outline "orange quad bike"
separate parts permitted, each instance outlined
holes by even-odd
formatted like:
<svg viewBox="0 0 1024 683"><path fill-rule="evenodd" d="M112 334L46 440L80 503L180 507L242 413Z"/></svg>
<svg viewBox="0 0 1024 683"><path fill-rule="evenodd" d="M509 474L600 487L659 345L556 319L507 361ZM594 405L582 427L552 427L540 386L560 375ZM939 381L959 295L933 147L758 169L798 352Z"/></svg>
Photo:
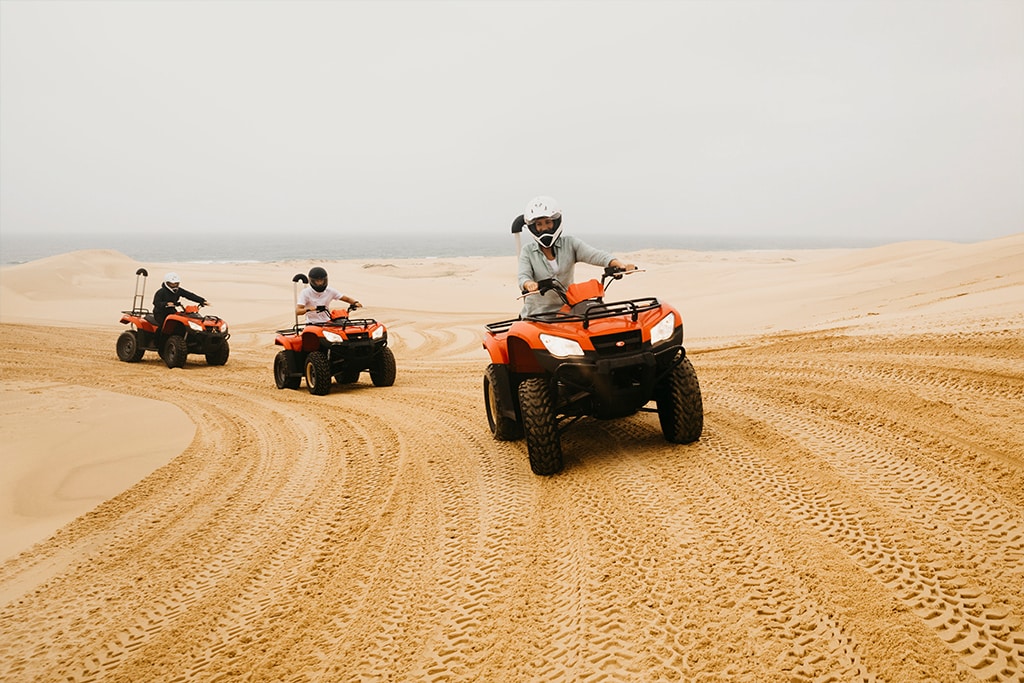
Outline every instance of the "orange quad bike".
<svg viewBox="0 0 1024 683"><path fill-rule="evenodd" d="M699 440L703 427L703 406L697 375L684 349L682 319L677 309L652 297L605 303L605 287L628 272L608 266L599 282L595 279L565 287L553 279L539 282L539 294L554 290L565 301L561 310L487 324L483 345L491 359L483 377L484 403L489 426L496 440L516 440L525 436L531 469L537 475L552 475L564 469L561 435L570 425L587 416L603 420L630 416L640 411L657 412L664 438L673 443L688 444ZM657 409L647 407L652 400Z"/></svg>
<svg viewBox="0 0 1024 683"><path fill-rule="evenodd" d="M386 326L371 318L355 319L348 316L353 309L350 305L348 310L331 310L331 321L319 323L300 323L297 312L293 328L278 331L274 344L284 347L275 357L273 369L276 386L280 389L297 389L304 377L310 394L325 395L330 392L332 377L340 384L350 384L358 382L362 372L368 371L373 385L379 387L392 386L396 378L396 360L389 346ZM300 273L293 277L293 291L299 282L308 283L307 275Z"/></svg>
<svg viewBox="0 0 1024 683"><path fill-rule="evenodd" d="M177 305L174 313L167 316L158 336L155 317L144 305L145 281L149 274L144 267L136 271L136 287L131 310L122 311L120 322L131 327L119 336L116 343L117 358L125 362L139 362L147 351L155 351L164 361L168 368L179 368L184 366L188 354L203 354L208 365L221 366L227 362L230 350L228 340L230 336L227 322L219 317L199 314L200 305Z"/></svg>

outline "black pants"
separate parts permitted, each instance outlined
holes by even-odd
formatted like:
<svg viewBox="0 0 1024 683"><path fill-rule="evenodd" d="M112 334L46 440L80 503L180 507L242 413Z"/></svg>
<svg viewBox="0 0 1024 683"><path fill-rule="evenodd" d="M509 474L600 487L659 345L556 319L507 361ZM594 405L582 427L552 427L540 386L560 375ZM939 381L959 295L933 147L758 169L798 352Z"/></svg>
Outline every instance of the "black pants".
<svg viewBox="0 0 1024 683"><path fill-rule="evenodd" d="M156 326L156 331L154 337L154 344L158 353L162 356L163 351L162 347L164 339L164 336L162 331L164 323L170 313L167 313L162 316L158 314L154 314L154 318Z"/></svg>

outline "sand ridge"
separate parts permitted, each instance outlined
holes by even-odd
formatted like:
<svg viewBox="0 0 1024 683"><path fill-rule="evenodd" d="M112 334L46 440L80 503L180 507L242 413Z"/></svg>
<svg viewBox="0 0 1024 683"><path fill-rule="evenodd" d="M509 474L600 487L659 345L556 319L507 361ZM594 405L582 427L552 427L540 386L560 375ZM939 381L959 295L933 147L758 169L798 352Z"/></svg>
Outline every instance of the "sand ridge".
<svg viewBox="0 0 1024 683"><path fill-rule="evenodd" d="M87 323L50 326L18 302L57 300L30 276L36 263L0 271L0 381L6 391L87 391L162 402L194 424L194 435L177 456L0 565L0 680L545 680L897 681L1024 680L1024 443L1019 415L1024 396L1023 250L1020 236L978 245L926 243L824 253L669 255L622 289L656 293L683 310L705 402L705 434L690 447L665 443L654 414L574 424L564 435L567 471L549 479L530 474L523 443L492 440L483 412L481 325L515 312L506 278L512 259L471 261L426 277L354 274L425 267L397 262L387 268L332 264L332 278L362 285L356 296L389 305L366 309L390 325L399 371L395 387L375 388L367 380L320 397L274 387L270 365L275 349L263 315L288 324L289 276L300 264L273 264L271 279L249 265L226 266L222 281L203 283L198 265L185 282L219 303L236 332L228 365L208 368L199 358L172 372L150 353L139 365L117 362L115 315L86 301L78 310ZM114 271L132 273L133 262L117 254L68 255ZM120 302L126 278L96 277L96 291ZM102 451L106 438L78 437L80 445ZM39 350L56 337L67 339L41 360ZM241 291L259 292L242 306L230 302ZM757 329L741 335L742 317ZM418 296L401 296L411 280Z"/></svg>

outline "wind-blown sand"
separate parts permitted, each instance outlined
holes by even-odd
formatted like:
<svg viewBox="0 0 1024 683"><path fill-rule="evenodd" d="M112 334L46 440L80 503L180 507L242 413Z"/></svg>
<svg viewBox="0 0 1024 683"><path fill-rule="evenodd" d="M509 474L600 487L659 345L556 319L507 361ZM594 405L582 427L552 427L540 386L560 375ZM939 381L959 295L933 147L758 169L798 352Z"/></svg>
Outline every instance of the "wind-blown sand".
<svg viewBox="0 0 1024 683"><path fill-rule="evenodd" d="M332 284L363 301L366 314L387 323L399 370L395 387L335 386L327 397L274 387L274 330L294 324L292 276L314 262L222 265L138 263L114 251L77 252L0 270L0 681L408 681L1024 681L1024 234L981 243L911 242L870 249L743 252L647 251L624 255L647 270L613 285L608 298L654 295L677 306L684 316L687 348L702 385L706 428L698 444L667 444L652 413L608 422L582 420L564 433L567 470L548 479L530 473L523 442L495 442L487 429L482 392L482 325L517 314L514 257L327 262ZM220 368L191 356L184 369L170 370L151 352L138 364L119 363L114 353L121 310L131 307L137 267L149 268L146 305L165 270L175 270L231 324L231 358ZM598 272L581 264L578 280Z"/></svg>

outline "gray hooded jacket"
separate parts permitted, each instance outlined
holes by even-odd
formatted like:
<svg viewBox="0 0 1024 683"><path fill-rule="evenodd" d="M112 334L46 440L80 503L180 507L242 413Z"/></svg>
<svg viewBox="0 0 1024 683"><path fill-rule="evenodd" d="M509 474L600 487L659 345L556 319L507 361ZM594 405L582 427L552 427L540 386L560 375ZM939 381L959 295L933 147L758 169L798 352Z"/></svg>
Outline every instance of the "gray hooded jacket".
<svg viewBox="0 0 1024 683"><path fill-rule="evenodd" d="M536 241L528 241L520 251L518 266L518 283L521 290L527 280L538 281L553 277L566 287L574 282L575 263L582 262L601 267L607 267L614 258L610 253L593 248L578 238L562 234L554 245L555 263L554 273L550 268L547 260ZM520 316L524 317L538 313L556 311L564 304L555 292L549 292L543 295L533 294L524 298L524 303Z"/></svg>

